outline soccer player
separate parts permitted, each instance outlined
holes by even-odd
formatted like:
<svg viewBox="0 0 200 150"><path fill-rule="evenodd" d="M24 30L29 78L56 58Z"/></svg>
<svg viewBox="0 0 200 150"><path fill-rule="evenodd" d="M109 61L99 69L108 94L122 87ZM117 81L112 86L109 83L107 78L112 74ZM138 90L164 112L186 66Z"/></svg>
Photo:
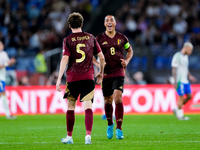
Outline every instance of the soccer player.
<svg viewBox="0 0 200 150"><path fill-rule="evenodd" d="M113 108L112 104L114 98L115 106L115 111L116 125L117 123L115 135L116 134L116 139L123 139L122 124L123 120L124 108L123 110L122 96L124 83L125 69L126 67L130 61L133 55L133 51L131 46L126 36L120 33L115 30L116 22L115 17L111 15L107 15L104 21L104 25L106 29L106 31L102 33L97 36L97 41L98 41L104 55L106 62L106 64L104 70L104 75L102 84L102 88L105 104L105 108L104 106L106 117L108 122L107 133L107 138L110 139L113 137L113 131L114 125L113 118L112 113L113 115ZM125 48L127 53L126 58L126 60L123 56L123 52ZM94 64L98 66L98 63L94 57Z"/></svg>
<svg viewBox="0 0 200 150"><path fill-rule="evenodd" d="M76 104L77 99L80 94L80 102L83 102L85 113L85 125L86 129L85 144L91 144L91 134L93 122L92 101L93 103L94 89L95 85L94 80L93 57L96 53L100 60L100 69L97 75L97 83L100 84L103 79L103 74L105 59L100 47L94 36L86 32L82 32L83 18L80 13L73 13L69 15L68 20L69 26L72 30L72 34L63 39L63 56L60 63L60 68L56 85L57 91L61 91L60 85L61 83L61 78L65 70L67 63L68 67L66 72L67 76L67 80L65 93L64 98L67 98L68 102L68 109L66 113L67 137L62 139L61 138L61 142L65 144L73 144L72 134L75 120L75 116L74 112Z"/></svg>
<svg viewBox="0 0 200 150"><path fill-rule="evenodd" d="M16 119L16 116L12 116L10 112L9 106L6 95L5 91L6 79L6 69L5 67L9 66L15 63L17 61L13 58L9 59L8 55L7 54L4 50L3 52L4 46L4 45L0 40L0 97L3 102L4 107L5 111L6 118L9 119Z"/></svg>
<svg viewBox="0 0 200 150"><path fill-rule="evenodd" d="M190 74L188 67L189 65L188 56L192 53L193 49L193 45L189 42L185 42L187 43L184 43L183 47L181 50L181 51L175 53L172 59L172 64L171 62L172 70L172 74L174 78L174 86L178 94L178 104L177 108L173 109L173 113L174 113L178 120L188 120L189 118L185 116L184 115L182 107L192 98L191 93L191 89L189 81L190 80L193 82L196 82L196 78ZM186 95L186 98L184 98L184 95ZM189 77L189 80L188 79Z"/></svg>

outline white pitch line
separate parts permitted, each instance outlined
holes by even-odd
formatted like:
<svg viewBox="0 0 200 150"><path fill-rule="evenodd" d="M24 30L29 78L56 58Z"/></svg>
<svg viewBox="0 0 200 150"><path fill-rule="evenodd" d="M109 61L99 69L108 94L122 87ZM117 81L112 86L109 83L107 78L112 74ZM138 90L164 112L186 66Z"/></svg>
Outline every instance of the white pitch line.
<svg viewBox="0 0 200 150"><path fill-rule="evenodd" d="M66 126L50 126L46 127L29 127L26 129L32 129L30 130L35 129L53 129L62 128L66 128ZM83 126L77 126L74 128L78 128Z"/></svg>
<svg viewBox="0 0 200 150"><path fill-rule="evenodd" d="M32 129L30 130L35 129L53 129L62 128L66 128L66 126L60 126L54 127L48 126L50 127L30 127L32 128L28 127L27 129Z"/></svg>
<svg viewBox="0 0 200 150"><path fill-rule="evenodd" d="M133 141L128 143L200 143L200 141L147 141L141 142L143 141ZM15 144L20 144L18 145L27 144L31 144L27 142L28 143L24 142L11 142L13 143L9 142L0 142L0 145ZM45 144L58 143L62 143L60 142L32 142L35 144ZM91 142L94 143L103 143L99 141L95 142ZM118 143L118 141L114 141L111 143ZM83 143L81 142L73 142L76 143Z"/></svg>

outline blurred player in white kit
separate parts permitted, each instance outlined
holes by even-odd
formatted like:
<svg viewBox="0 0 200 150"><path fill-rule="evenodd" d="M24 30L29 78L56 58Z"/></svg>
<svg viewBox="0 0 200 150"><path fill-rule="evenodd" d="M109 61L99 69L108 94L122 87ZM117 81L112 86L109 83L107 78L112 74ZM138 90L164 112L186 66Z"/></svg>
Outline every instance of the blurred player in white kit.
<svg viewBox="0 0 200 150"><path fill-rule="evenodd" d="M5 90L6 80L6 67L11 65L15 63L17 61L13 58L9 59L8 55L7 54L4 50L4 45L0 40L0 99L2 100L5 111L6 118L9 119L16 119L16 116L12 116L10 112L9 105L7 99Z"/></svg>
<svg viewBox="0 0 200 150"><path fill-rule="evenodd" d="M188 66L189 68L189 64L188 55L189 57L193 50L193 45L189 42L185 42L181 51L175 53L172 59L172 64L171 62L172 70L172 74L174 78L174 86L177 92L178 96L178 101L177 108L173 109L173 113L174 113L178 120L189 120L189 118L185 116L182 108L192 97L191 94L191 89L189 80L193 82L196 82L196 78L194 76L193 77L189 71ZM186 98L184 98L184 95L186 95Z"/></svg>

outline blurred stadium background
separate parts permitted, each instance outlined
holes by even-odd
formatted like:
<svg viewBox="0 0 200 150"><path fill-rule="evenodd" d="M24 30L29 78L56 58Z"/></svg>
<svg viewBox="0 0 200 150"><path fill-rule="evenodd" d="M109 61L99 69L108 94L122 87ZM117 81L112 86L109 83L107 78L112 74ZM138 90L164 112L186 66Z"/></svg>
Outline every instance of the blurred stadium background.
<svg viewBox="0 0 200 150"><path fill-rule="evenodd" d="M125 34L129 39L134 51L134 56L127 68L127 75L126 84L137 84L134 79L134 75L137 71L141 71L144 75L144 80L149 84L162 83L168 83L168 79L171 75L171 63L172 55L177 51L181 49L182 45L185 41L191 41L194 45L194 49L193 53L190 57L190 70L194 76L198 78L198 84L200 77L200 28L200 0L194 0L187 1L181 0L124 0L122 1L110 0L26 0L0 0L0 39L5 45L5 49L10 57L14 57L18 60L14 66L6 68L8 72L7 79L7 85L54 85L56 76L55 72L59 69L60 60L62 48L62 39L71 33L66 20L69 14L75 11L80 13L85 17L83 31L92 33L95 36L105 30L103 23L105 15L112 14L116 17L117 23L116 30ZM63 77L63 85L65 80Z"/></svg>
<svg viewBox="0 0 200 150"><path fill-rule="evenodd" d="M67 101L62 98L63 94L56 91L55 86L46 86L49 85L55 85L57 76L56 72L59 68L60 59L62 55L62 42L63 38L71 33L66 20L69 14L73 12L80 12L84 17L84 22L83 31L91 33L95 36L100 33L105 31L104 24L104 17L108 14L115 15L117 22L116 30L125 34L129 39L134 51L134 56L127 68L127 74L123 96L124 112L131 115L124 115L123 131L124 131L125 140L119 141L115 138L108 142L105 134L106 128L105 122L98 114L102 115L103 101L103 97L101 89L99 85L96 86L93 105L94 117L94 123L91 149L160 149L175 150L192 149L197 150L200 142L199 129L200 96L200 0L0 0L0 40L5 44L5 50L9 56L17 59L17 63L11 67L7 67L7 76L6 87L11 113L19 116L16 121L5 120L4 115L4 110L1 100L0 104L0 123L0 149L88 149L88 145L84 145L85 130L83 125L84 115L77 115L76 123L74 133L74 140L76 144L67 146L60 143L66 131L65 120L65 113L67 109ZM172 115L172 108L176 106L177 100L176 93L172 85L168 84L171 76L171 63L172 55L181 49L184 41L189 41L193 43L194 47L193 53L190 57L190 71L198 80L192 87L192 92L193 98L184 108L185 113L191 118L189 122L179 121ZM82 104L77 101L76 113L84 114ZM134 114L157 114L155 115L133 115ZM62 89L64 90L65 80L64 76ZM147 84L146 86L135 85L137 84ZM34 115L36 114L50 114L48 115ZM143 72L144 77L141 81L142 74Z"/></svg>

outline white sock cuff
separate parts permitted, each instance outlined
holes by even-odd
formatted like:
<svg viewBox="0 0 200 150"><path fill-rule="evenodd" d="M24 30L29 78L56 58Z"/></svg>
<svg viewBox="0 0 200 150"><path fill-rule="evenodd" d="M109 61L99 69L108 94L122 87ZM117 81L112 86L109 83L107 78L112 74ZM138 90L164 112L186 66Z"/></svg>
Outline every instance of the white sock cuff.
<svg viewBox="0 0 200 150"><path fill-rule="evenodd" d="M2 95L1 98L3 102L3 104L5 111L5 115L8 117L11 115L9 107L9 103L8 103L6 95Z"/></svg>
<svg viewBox="0 0 200 150"><path fill-rule="evenodd" d="M184 115L183 109L178 109L177 112L177 116L179 117L183 117Z"/></svg>

